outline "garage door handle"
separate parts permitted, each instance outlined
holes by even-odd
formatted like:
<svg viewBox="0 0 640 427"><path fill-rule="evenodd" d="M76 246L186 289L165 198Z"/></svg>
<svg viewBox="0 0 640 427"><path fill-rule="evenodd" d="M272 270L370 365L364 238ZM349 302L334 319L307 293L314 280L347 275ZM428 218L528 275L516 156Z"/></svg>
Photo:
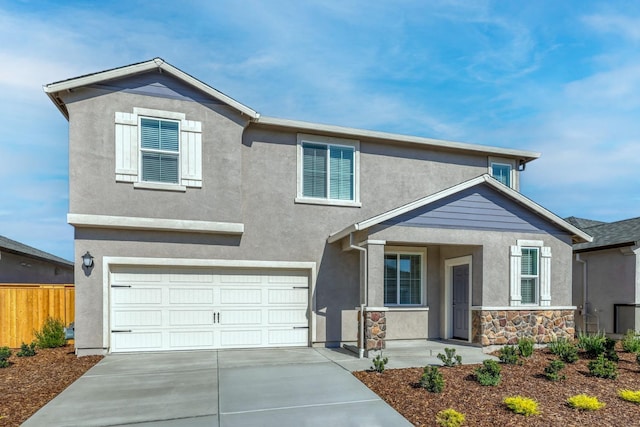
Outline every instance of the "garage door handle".
<svg viewBox="0 0 640 427"><path fill-rule="evenodd" d="M130 333L133 331L131 330L111 330L112 333Z"/></svg>
<svg viewBox="0 0 640 427"><path fill-rule="evenodd" d="M308 286L303 286L295 287L294 285L293 289L308 289Z"/></svg>
<svg viewBox="0 0 640 427"><path fill-rule="evenodd" d="M133 286L129 285L111 285L112 288L130 288Z"/></svg>
<svg viewBox="0 0 640 427"><path fill-rule="evenodd" d="M309 327L307 326L294 326L293 329L309 329Z"/></svg>

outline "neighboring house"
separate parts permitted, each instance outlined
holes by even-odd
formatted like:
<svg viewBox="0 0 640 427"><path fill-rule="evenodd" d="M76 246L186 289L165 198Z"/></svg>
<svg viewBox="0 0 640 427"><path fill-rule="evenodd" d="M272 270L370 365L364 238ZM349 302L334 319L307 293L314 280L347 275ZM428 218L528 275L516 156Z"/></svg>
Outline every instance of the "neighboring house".
<svg viewBox="0 0 640 427"><path fill-rule="evenodd" d="M608 333L624 333L629 329L640 330L640 218L636 218L608 223L572 217L566 220L593 236L593 242L574 244L573 283L573 303L578 306L577 321L578 328L584 331L604 331Z"/></svg>
<svg viewBox="0 0 640 427"><path fill-rule="evenodd" d="M61 258L2 236L0 236L0 283L26 283L49 284L70 284L74 283L74 267L73 263Z"/></svg>
<svg viewBox="0 0 640 427"><path fill-rule="evenodd" d="M95 258L93 266L76 272L76 345L78 354L166 350L359 344L362 352L383 347L386 340L455 338L485 346L512 342L524 335L546 342L551 334L574 335L574 307L571 300L572 244L591 240L588 235L519 193L520 176L526 164L540 156L535 152L446 141L291 120L265 117L158 58L144 62L50 84L43 88L69 122L70 180L70 211L67 221L75 227L76 260L88 252Z"/></svg>

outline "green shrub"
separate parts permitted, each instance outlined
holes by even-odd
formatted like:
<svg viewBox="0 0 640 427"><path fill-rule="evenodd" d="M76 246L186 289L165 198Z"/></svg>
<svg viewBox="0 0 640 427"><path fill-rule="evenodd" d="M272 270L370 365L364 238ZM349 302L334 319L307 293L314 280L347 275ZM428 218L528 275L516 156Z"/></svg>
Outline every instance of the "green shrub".
<svg viewBox="0 0 640 427"><path fill-rule="evenodd" d="M50 317L47 317L41 330L34 332L35 336L35 342L39 348L52 348L61 347L66 344L64 328L66 327L61 320Z"/></svg>
<svg viewBox="0 0 640 427"><path fill-rule="evenodd" d="M16 354L19 357L31 357L36 355L35 346L36 348L36 344L37 343L33 342L31 344L27 344L23 342L22 341L21 348Z"/></svg>
<svg viewBox="0 0 640 427"><path fill-rule="evenodd" d="M436 393L440 393L444 388L445 383L442 375L439 370L437 366L425 366L420 382L420 386L424 388L430 392Z"/></svg>
<svg viewBox="0 0 640 427"><path fill-rule="evenodd" d="M535 415L539 415L538 404L535 400L528 398L520 396L513 397L508 397L503 400L503 403L511 410L516 413L521 414L527 416Z"/></svg>
<svg viewBox="0 0 640 427"><path fill-rule="evenodd" d="M552 360L549 364L544 370L545 375L548 380L553 381L563 380L566 378L565 375L560 375L559 372L565 367L565 363L560 360Z"/></svg>
<svg viewBox="0 0 640 427"><path fill-rule="evenodd" d="M517 364L519 360L517 348L511 345L506 345L499 350L498 357L501 363L508 364Z"/></svg>
<svg viewBox="0 0 640 427"><path fill-rule="evenodd" d="M606 359L616 362L620 361L619 360L619 357L615 349L615 346L617 341L608 337L606 337L604 343L605 350L604 353L603 353Z"/></svg>
<svg viewBox="0 0 640 427"><path fill-rule="evenodd" d="M636 391L627 389L622 389L618 391L618 396L624 400L628 401L633 403L640 404L640 390Z"/></svg>
<svg viewBox="0 0 640 427"><path fill-rule="evenodd" d="M622 347L624 351L634 353L640 353L640 336L633 330L628 330L623 337L621 341Z"/></svg>
<svg viewBox="0 0 640 427"><path fill-rule="evenodd" d="M580 332L578 335L578 342L577 346L582 349L586 352L587 357L592 358L597 358L601 354L605 353L605 336L604 332L600 333L600 332L593 334L584 333Z"/></svg>
<svg viewBox="0 0 640 427"><path fill-rule="evenodd" d="M606 405L599 401L597 397L589 396L585 394L581 394L570 397L567 400L568 405L573 408L585 411L594 411L602 408Z"/></svg>
<svg viewBox="0 0 640 427"><path fill-rule="evenodd" d="M440 411L436 414L436 422L438 426L445 427L459 427L463 425L465 421L465 415L451 408Z"/></svg>
<svg viewBox="0 0 640 427"><path fill-rule="evenodd" d="M379 373L383 373L386 368L386 364L388 363L388 357L382 357L382 353L381 352L377 354L377 355L372 361L373 366L369 368L371 370Z"/></svg>
<svg viewBox="0 0 640 427"><path fill-rule="evenodd" d="M579 359L577 349L575 345L566 339L560 337L560 339L553 341L548 344L548 348L551 353L559 357L563 362L568 363L574 363Z"/></svg>
<svg viewBox="0 0 640 427"><path fill-rule="evenodd" d="M535 341L531 338L520 338L518 341L518 346L519 352L521 356L527 358L532 356L534 349Z"/></svg>
<svg viewBox="0 0 640 427"><path fill-rule="evenodd" d="M617 363L614 362L605 358L604 354L600 354L597 359L589 362L588 367L590 375L601 378L612 379L616 379L618 375L618 370Z"/></svg>
<svg viewBox="0 0 640 427"><path fill-rule="evenodd" d="M501 366L494 360L488 359L483 361L483 365L475 370L474 372L476 380L483 386L494 386L500 383L501 375Z"/></svg>
<svg viewBox="0 0 640 427"><path fill-rule="evenodd" d="M452 367L461 364L462 360L461 356L455 354L456 350L452 348L444 348L446 354L439 353L437 356L443 363L447 367Z"/></svg>
<svg viewBox="0 0 640 427"><path fill-rule="evenodd" d="M9 348L5 346L6 347L0 347L0 368L4 368L8 367L10 363L9 362L8 360L12 353L10 349Z"/></svg>

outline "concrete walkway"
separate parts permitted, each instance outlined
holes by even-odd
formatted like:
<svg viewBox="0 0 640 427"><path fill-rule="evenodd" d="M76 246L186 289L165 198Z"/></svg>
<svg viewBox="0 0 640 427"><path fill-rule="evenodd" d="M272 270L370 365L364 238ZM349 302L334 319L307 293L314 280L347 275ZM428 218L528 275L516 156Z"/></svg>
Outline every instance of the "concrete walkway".
<svg viewBox="0 0 640 427"><path fill-rule="evenodd" d="M371 365L371 359L359 359L345 349L307 348L293 349L233 350L109 355L23 424L27 427L42 426L156 426L160 427L241 426L400 426L411 425L388 405L351 375L349 371L368 369ZM390 358L389 368L441 364L435 351L442 352L445 344L422 341L403 346L392 346L383 353ZM457 353L463 355L463 362L476 363L486 358L477 347L456 346Z"/></svg>

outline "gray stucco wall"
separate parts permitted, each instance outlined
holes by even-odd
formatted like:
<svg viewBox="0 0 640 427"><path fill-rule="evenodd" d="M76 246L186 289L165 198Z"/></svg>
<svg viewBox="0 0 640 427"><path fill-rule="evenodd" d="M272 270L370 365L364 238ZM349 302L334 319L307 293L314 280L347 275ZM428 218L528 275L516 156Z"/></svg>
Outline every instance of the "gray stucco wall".
<svg viewBox="0 0 640 427"><path fill-rule="evenodd" d="M586 306L588 313L597 316L601 330L610 333L614 333L614 303L638 303L640 296L638 292L637 271L638 257L626 248L614 248L580 253L580 258L587 262L587 275ZM583 265L574 259L573 264L573 303L579 307L584 306L583 277ZM622 315L628 317L620 320L622 324L631 326L637 322L632 317L635 310L623 309ZM578 329L584 330L584 320L579 309L576 319ZM590 325L589 329L595 329L595 325Z"/></svg>
<svg viewBox="0 0 640 427"><path fill-rule="evenodd" d="M74 271L73 267L67 266L62 266L37 259L4 251L0 251L0 283L24 283L47 284L74 284Z"/></svg>
<svg viewBox="0 0 640 427"><path fill-rule="evenodd" d="M325 206L295 203L297 184L295 131L249 124L245 118L218 103L209 104L184 100L192 95L176 84L174 91L184 97L147 96L135 91L110 92L103 87L80 90L64 95L70 114L70 213L214 221L243 223L246 231L239 237L162 232L76 229L76 260L87 250L94 254L96 266L89 277L81 270L76 272L77 347L102 347L102 256L293 261L317 262L317 272L315 293L317 343L333 343L356 340L355 308L359 305L359 253L343 252L339 243L326 245L328 235L351 224L486 173L488 161L487 155L425 150L409 145L391 145L383 141L360 140L360 207ZM188 119L203 122L203 188L190 188L184 193L133 188L132 184L115 182L114 112L131 112L133 107L147 108L185 113ZM523 236L447 230L439 234L421 234L420 243L477 245L485 248L476 257L497 265L489 271L474 267L474 275L481 274L486 287L474 293L474 299L507 303L507 296L502 287L488 284L505 282L504 270L508 267L507 247ZM555 238L547 237L554 252L554 272L571 263L563 253L566 244ZM421 323L422 333L436 334L440 327L436 309L420 315L429 319L428 326ZM571 298L562 290L552 294L553 303L569 304ZM429 268L429 282L439 283L442 279L438 268ZM415 230L408 230L395 237L415 241ZM428 260L429 265L441 265L444 254ZM554 273L559 289L564 289L562 273ZM439 298L439 289L429 290Z"/></svg>

